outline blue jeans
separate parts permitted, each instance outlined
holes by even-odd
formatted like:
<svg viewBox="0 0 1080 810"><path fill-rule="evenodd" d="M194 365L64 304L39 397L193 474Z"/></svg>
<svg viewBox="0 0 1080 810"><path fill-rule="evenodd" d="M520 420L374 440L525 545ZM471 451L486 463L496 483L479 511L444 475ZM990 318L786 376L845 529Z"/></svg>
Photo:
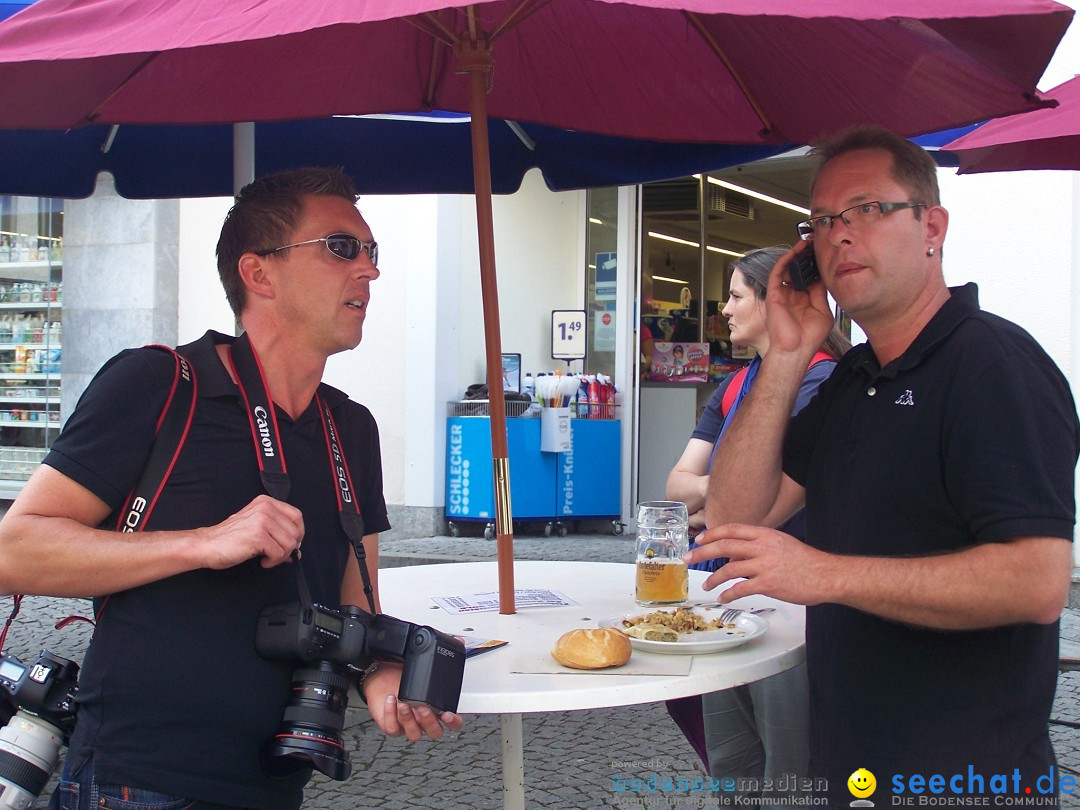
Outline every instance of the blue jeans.
<svg viewBox="0 0 1080 810"><path fill-rule="evenodd" d="M92 754L81 761L69 750L58 785L51 798L48 810L243 810L243 808L174 796L128 785L99 784L94 775Z"/></svg>

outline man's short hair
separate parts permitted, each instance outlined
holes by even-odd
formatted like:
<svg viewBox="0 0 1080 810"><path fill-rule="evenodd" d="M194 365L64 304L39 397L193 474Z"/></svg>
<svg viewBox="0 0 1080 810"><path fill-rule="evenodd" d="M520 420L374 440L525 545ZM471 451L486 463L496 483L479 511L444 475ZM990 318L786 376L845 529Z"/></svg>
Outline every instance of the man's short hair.
<svg viewBox="0 0 1080 810"><path fill-rule="evenodd" d="M245 186L236 197L222 227L216 250L219 275L233 313L239 318L246 303L246 291L238 273L238 261L244 253L268 250L288 243L299 224L304 197L308 195L338 196L355 204L357 196L354 184L341 168L308 167L266 175Z"/></svg>
<svg viewBox="0 0 1080 810"><path fill-rule="evenodd" d="M819 160L811 186L811 194L822 169L828 162L842 155L858 150L880 150L892 155L892 177L909 192L912 201L920 202L931 206L940 205L940 195L937 177L937 167L933 160L923 148L883 127L865 125L847 129L814 143L809 154ZM915 216L919 218L920 210L915 208Z"/></svg>

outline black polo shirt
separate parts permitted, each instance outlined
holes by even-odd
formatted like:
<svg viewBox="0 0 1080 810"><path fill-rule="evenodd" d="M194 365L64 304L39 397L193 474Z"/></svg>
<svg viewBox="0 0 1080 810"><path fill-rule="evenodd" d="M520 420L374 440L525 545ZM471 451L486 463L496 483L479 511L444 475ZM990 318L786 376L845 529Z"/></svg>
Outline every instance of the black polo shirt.
<svg viewBox="0 0 1080 810"><path fill-rule="evenodd" d="M1074 537L1074 470L1080 450L1080 428L1068 382L1034 339L1018 326L979 309L975 284L957 288L904 354L880 369L869 344L850 350L816 397L791 423L784 449L784 472L807 489L808 544L832 553L892 556L927 555L1025 536ZM835 802L849 803L845 780L860 766L874 772L881 792L890 791L892 775L975 773L1010 774L1019 766L1028 787L1054 763L1046 727L1055 687L1058 625L1023 624L969 632L945 632L899 624L847 607L827 603L807 610L807 651L811 691L811 769L829 780Z"/></svg>
<svg viewBox="0 0 1080 810"><path fill-rule="evenodd" d="M291 688L292 661L265 661L254 650L254 634L259 610L268 605L298 599L293 563L264 569L254 560L223 570L198 569L113 595L104 609L80 673L79 717L68 757L82 757L92 749L98 782L133 785L169 794L229 805L280 810L299 807L308 771L284 779L265 776L259 762L259 750L278 728ZM179 350L197 370L198 392L194 420L183 450L147 525L150 530L195 528L218 524L263 493L250 427L235 386L213 348L232 339L212 332ZM118 510L134 485L150 452L155 425L172 383L175 362L165 351L142 349L120 353L91 383L45 461ZM337 607L345 564L356 564L339 519L334 480L321 421L314 403L296 421L277 408L282 448L291 478L290 502L303 512L305 532L302 565L315 602ZM366 534L389 529L383 497L378 430L370 412L335 389L320 384L319 394L331 409L362 509Z"/></svg>

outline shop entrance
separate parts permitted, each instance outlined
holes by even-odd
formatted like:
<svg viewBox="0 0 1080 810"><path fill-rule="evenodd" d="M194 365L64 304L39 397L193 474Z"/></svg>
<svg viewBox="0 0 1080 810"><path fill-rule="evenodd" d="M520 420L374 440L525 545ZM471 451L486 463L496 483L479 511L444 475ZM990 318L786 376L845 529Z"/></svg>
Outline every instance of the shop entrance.
<svg viewBox="0 0 1080 810"><path fill-rule="evenodd" d="M640 274L637 408L638 422L636 500L664 499L667 475L680 456L710 395L724 378L750 360L750 354L730 344L725 318L719 314L728 296L729 265L731 260L753 249L781 244L790 245L797 239L796 223L809 215L809 183L813 162L802 151L697 176L649 184L642 186L640 225Z"/></svg>

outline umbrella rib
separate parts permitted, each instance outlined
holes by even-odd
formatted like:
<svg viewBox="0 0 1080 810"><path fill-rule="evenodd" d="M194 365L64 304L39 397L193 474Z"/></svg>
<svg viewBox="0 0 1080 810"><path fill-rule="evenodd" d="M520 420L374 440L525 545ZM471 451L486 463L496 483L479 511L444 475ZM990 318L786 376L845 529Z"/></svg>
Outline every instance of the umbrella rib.
<svg viewBox="0 0 1080 810"><path fill-rule="evenodd" d="M428 109L435 109L435 99L436 85L438 81L439 45L444 44L452 48L456 46L459 40L458 36L440 20L436 12L429 12L424 14L422 18L414 16L403 18L408 22L432 37L432 51L425 97L421 100Z"/></svg>
<svg viewBox="0 0 1080 810"><path fill-rule="evenodd" d="M771 133L773 129L771 121L747 86L740 74L716 41L712 34L704 25L696 13L685 10L683 13L699 33L713 52L723 63L762 123L763 127L762 135Z"/></svg>
<svg viewBox="0 0 1080 810"><path fill-rule="evenodd" d="M94 110L85 117L85 121L89 123L96 123L101 115L100 109L108 104L129 82L160 54L160 52L153 52L144 59L96 106Z"/></svg>
<svg viewBox="0 0 1080 810"><path fill-rule="evenodd" d="M432 37L432 48L428 80L425 95L423 101L426 106L433 109L434 108L435 86L438 79L439 54L440 44L439 39Z"/></svg>
<svg viewBox="0 0 1080 810"><path fill-rule="evenodd" d="M434 13L428 12L423 15L423 20L416 17L410 17L404 18L409 22L430 35L435 39L442 42L450 47L454 47L459 41L459 37L440 20Z"/></svg>
<svg viewBox="0 0 1080 810"><path fill-rule="evenodd" d="M515 27L549 4L552 0L523 0L490 35L488 41L492 43L511 27Z"/></svg>
<svg viewBox="0 0 1080 810"><path fill-rule="evenodd" d="M471 5L466 8L466 15L469 31L469 42L475 45L478 41L477 34L477 28L475 12L475 6Z"/></svg>

